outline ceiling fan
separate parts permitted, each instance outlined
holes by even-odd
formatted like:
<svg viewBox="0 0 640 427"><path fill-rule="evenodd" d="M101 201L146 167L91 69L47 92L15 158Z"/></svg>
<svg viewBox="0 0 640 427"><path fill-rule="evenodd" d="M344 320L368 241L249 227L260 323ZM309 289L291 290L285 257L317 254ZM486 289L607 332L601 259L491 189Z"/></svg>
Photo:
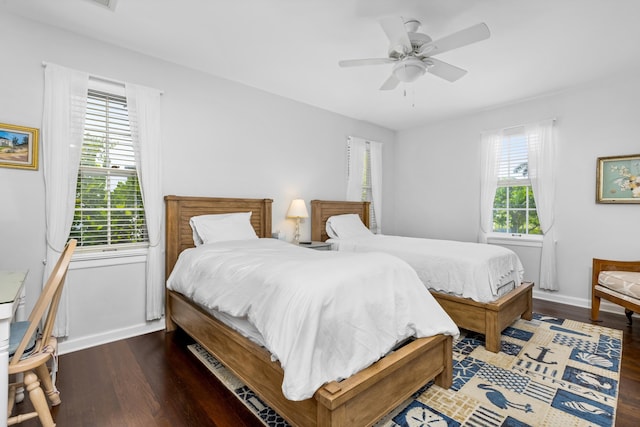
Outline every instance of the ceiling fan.
<svg viewBox="0 0 640 427"><path fill-rule="evenodd" d="M481 23L434 41L427 35L418 31L422 23L415 19L409 19L405 21L399 17L387 17L380 20L382 28L390 42L387 58L352 59L339 61L340 67L348 67L394 63L391 75L381 86L379 90L392 90L401 82L412 82L416 80L427 72L449 81L453 82L464 76L467 71L437 59L433 56L489 38L490 32L486 24Z"/></svg>

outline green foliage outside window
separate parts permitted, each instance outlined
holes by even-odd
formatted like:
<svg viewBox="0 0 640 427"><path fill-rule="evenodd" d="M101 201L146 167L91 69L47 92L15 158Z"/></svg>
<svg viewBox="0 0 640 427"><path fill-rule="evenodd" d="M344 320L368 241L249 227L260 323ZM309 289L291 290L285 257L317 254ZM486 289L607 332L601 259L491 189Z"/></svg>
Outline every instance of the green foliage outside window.
<svg viewBox="0 0 640 427"><path fill-rule="evenodd" d="M72 225L71 237L79 239L80 246L108 245L127 243L147 242L147 237L144 210L137 176L130 176L125 179L118 177L119 182L113 187L113 176L96 174L81 174L78 179L78 191L76 195L76 208Z"/></svg>
<svg viewBox="0 0 640 427"><path fill-rule="evenodd" d="M531 186L510 186L508 187L499 187L496 192L494 203L493 230L497 232L525 234L542 234L536 209L533 193Z"/></svg>
<svg viewBox="0 0 640 427"><path fill-rule="evenodd" d="M83 144L81 165L78 175L78 181L76 189L76 204L70 237L78 239L78 246L90 246L140 243L148 241L144 210L139 182L134 166L116 165L114 160L108 154L110 150L115 151L115 143L107 143L105 138L87 135Z"/></svg>

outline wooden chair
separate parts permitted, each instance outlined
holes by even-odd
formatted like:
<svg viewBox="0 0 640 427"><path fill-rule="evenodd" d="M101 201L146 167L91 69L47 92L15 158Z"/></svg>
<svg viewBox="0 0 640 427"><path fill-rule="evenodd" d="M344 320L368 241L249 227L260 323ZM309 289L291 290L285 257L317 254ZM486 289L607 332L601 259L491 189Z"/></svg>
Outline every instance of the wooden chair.
<svg viewBox="0 0 640 427"><path fill-rule="evenodd" d="M72 239L66 245L50 275L27 321L12 324L10 341L18 342L14 352L10 347L9 375L23 374L24 379L23 383L13 383L9 385L8 414L7 425L12 425L32 418L39 417L41 424L46 427L51 427L55 426L46 398L45 392L53 407L61 403L58 392L54 387L47 364L56 355L57 345L56 339L52 336L52 332L63 287L70 261L78 241ZM20 387L25 387L35 411L11 416L16 399L16 390ZM15 336L21 333L23 337Z"/></svg>
<svg viewBox="0 0 640 427"><path fill-rule="evenodd" d="M621 261L598 259L594 258L592 272L592 297L591 320L598 321L601 298L621 306L625 308L625 312L630 326L632 323L632 316L634 312L640 312L640 261Z"/></svg>

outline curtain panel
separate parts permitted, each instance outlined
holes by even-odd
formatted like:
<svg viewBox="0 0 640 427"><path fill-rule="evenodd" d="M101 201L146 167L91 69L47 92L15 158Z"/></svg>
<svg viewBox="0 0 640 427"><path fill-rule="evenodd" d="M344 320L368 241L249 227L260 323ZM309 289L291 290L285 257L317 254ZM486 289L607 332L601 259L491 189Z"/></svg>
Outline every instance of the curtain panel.
<svg viewBox="0 0 640 427"><path fill-rule="evenodd" d="M376 221L376 234L381 234L382 214L381 205L382 207L382 143L370 141L370 146L371 178L372 198L373 208Z"/></svg>
<svg viewBox="0 0 640 427"><path fill-rule="evenodd" d="M534 195L538 216L543 237L539 283L540 289L558 290L556 256L555 215L554 217L555 203L555 190L557 143L555 134L554 119L538 123L525 125L525 133L527 141L528 155L528 172Z"/></svg>
<svg viewBox="0 0 640 427"><path fill-rule="evenodd" d="M160 174L161 155L160 132L161 127L160 102L161 93L157 90L126 83L125 87L131 127L132 139L136 155L136 168L140 183L144 207L149 243L146 266L146 320L153 320L158 319L163 315L164 275L162 236L163 201Z"/></svg>
<svg viewBox="0 0 640 427"><path fill-rule="evenodd" d="M493 208L494 200L497 188L498 177L499 159L502 136L502 132L494 132L490 133L483 133L481 136L481 150L480 205L480 227L478 239L479 243L487 243L487 238L493 229Z"/></svg>
<svg viewBox="0 0 640 427"><path fill-rule="evenodd" d="M52 64L46 64L45 79L42 139L43 166L45 189L46 235L46 264L44 270L43 287L46 282L68 239L74 214L77 176L83 139L89 75L85 73ZM53 333L57 337L67 336L69 327L68 287L64 287Z"/></svg>
<svg viewBox="0 0 640 427"><path fill-rule="evenodd" d="M355 137L349 137L347 143L348 157L347 182L346 201L362 201L362 178L364 170L364 162L366 147L366 142L364 139Z"/></svg>

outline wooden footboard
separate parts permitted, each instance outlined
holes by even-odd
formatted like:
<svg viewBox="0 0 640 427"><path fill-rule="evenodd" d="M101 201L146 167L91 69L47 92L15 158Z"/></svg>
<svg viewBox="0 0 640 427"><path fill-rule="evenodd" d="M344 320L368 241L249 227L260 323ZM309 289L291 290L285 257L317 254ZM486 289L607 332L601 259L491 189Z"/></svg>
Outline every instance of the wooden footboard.
<svg viewBox="0 0 640 427"><path fill-rule="evenodd" d="M436 384L444 388L450 388L452 381L452 337L443 335L417 339L396 350L369 367L340 382L331 382L318 389L313 398L301 401L292 401L285 398L281 390L283 372L279 364L271 361L269 352L221 323L178 293L169 291L168 294L172 323L183 329L237 376L279 414L294 426L315 426L326 427L371 425L399 405L430 380L435 379Z"/></svg>
<svg viewBox="0 0 640 427"><path fill-rule="evenodd" d="M484 334L486 349L492 352L499 352L501 347L501 332L515 320L520 317L527 320L532 320L532 296L533 282L523 282L522 284L494 302L488 303L480 303L467 298L462 298L433 291L431 293L458 326L462 328Z"/></svg>

